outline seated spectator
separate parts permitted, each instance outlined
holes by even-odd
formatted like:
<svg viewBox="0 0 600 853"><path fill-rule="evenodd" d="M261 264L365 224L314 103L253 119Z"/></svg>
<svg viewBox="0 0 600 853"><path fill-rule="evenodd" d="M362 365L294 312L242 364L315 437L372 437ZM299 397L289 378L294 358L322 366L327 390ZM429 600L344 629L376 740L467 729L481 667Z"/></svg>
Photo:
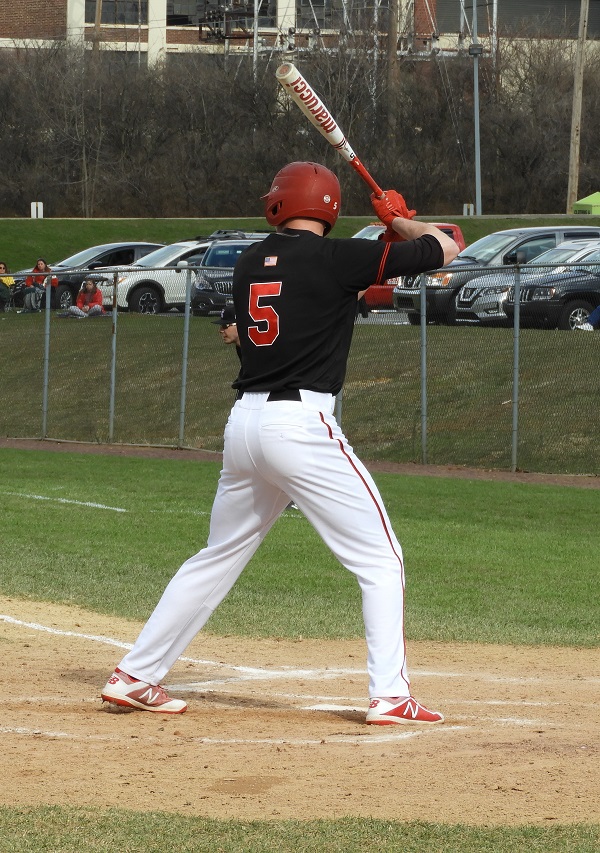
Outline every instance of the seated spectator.
<svg viewBox="0 0 600 853"><path fill-rule="evenodd" d="M73 316L82 319L89 317L104 315L105 313L103 306L103 295L101 290L93 279L85 279L77 296L75 305L71 305L68 310L67 316Z"/></svg>
<svg viewBox="0 0 600 853"><path fill-rule="evenodd" d="M8 273L10 272L6 263L0 261L0 311L3 311L6 305L11 300L11 289L14 285L14 278Z"/></svg>
<svg viewBox="0 0 600 853"><path fill-rule="evenodd" d="M44 290L47 275L51 270L44 258L38 258L31 275L27 276L25 281L24 300L24 304L22 309L17 313L39 313L40 310L41 300Z"/></svg>

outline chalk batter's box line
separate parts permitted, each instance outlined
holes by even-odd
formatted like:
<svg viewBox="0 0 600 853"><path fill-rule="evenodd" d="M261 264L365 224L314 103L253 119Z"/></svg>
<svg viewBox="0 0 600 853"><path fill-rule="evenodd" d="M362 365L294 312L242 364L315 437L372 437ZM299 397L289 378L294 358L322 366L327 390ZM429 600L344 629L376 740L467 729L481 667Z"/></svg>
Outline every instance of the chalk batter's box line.
<svg viewBox="0 0 600 853"><path fill-rule="evenodd" d="M193 683L204 688L222 681L233 683L249 680L279 680L287 678L322 680L330 680L338 676L365 675L366 669L329 668L301 669L286 668L275 670L224 663L220 661L193 658L181 656L179 660L186 663L232 671L239 674L238 679L231 677ZM546 685L565 684L565 677L547 678L535 676L498 676L483 672L460 672L413 669L413 676L423 678L464 679L489 683L508 684L531 684ZM112 646L128 650L132 648L133 644L101 635L93 635L54 628L37 623L26 622L5 614L0 614L0 620L12 625L64 637L69 637ZM582 685L591 686L600 685L600 677L589 676L583 677L572 678L579 689Z"/></svg>

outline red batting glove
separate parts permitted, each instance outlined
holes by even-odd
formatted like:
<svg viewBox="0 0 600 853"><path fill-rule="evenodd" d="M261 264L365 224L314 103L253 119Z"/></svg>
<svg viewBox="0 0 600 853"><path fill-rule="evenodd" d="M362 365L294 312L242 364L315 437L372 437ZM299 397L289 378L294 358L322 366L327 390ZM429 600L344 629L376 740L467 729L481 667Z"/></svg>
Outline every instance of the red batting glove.
<svg viewBox="0 0 600 853"><path fill-rule="evenodd" d="M405 240L405 238L401 236L389 226L387 226L385 231L381 233L378 239L384 242L400 242Z"/></svg>
<svg viewBox="0 0 600 853"><path fill-rule="evenodd" d="M399 193L394 190L389 190L384 192L383 197L379 199L374 193L370 196L373 209L378 218L387 226L391 226L394 219L398 217L412 219L416 214L416 210L408 210L405 200Z"/></svg>

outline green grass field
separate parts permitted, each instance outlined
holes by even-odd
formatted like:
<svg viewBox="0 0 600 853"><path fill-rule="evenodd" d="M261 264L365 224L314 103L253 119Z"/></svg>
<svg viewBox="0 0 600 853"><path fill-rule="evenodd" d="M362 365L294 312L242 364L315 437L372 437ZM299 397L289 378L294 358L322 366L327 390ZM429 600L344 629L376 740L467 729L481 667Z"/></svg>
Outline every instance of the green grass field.
<svg viewBox="0 0 600 853"><path fill-rule="evenodd" d="M254 230L267 228L264 218L256 217L231 219L21 219L0 219L0 257L13 271L33 266L37 257L42 256L50 263L57 262L82 249L107 242L137 240L169 243L199 235L207 235L216 229L231 228ZM469 217L457 216L448 218L461 226L467 244L493 231L519 226L556 224L558 216L498 217ZM375 218L368 213L363 217L340 217L333 233L337 238L350 236ZM567 224L599 225L600 217L561 216L560 220ZM428 221L441 221L435 217L427 217Z"/></svg>
<svg viewBox="0 0 600 853"><path fill-rule="evenodd" d="M433 463L511 470L513 330L430 326L427 333L428 397L427 461ZM600 462L596 449L598 430L598 336L556 331L522 330L520 344L519 436L517 462L518 469L555 473L599 474ZM368 324L355 327L343 396L342 425L353 445L364 459L422 463L421 422L420 329L406 325ZM182 315L155 317L123 313L118 315L117 358L113 434L114 442L175 445L179 443L183 322ZM51 316L47 438L105 442L109 441L109 400L112 336L111 320L77 323ZM233 397L231 383L237 372L235 353L221 344L211 319L192 317L190 329L184 445L221 451L223 429ZM0 339L4 352L19 355L5 360L2 373L3 406L0 410L0 436L40 438L42 429L44 314L21 316L13 312L0 315Z"/></svg>
<svg viewBox="0 0 600 853"><path fill-rule="evenodd" d="M600 537L597 524L598 491L571 488L381 474L375 476L404 549L407 568L407 633L410 638L442 641L599 646L597 564ZM179 563L204 544L219 464L4 449L0 451L0 497L3 504L0 591L4 596L77 604L101 613L144 620ZM515 853L576 851L590 853L600 846L600 827L583 825L542 827L475 827L360 819L321 821L218 821L167 814L147 814L61 807L17 808L0 808L0 851L141 851L256 851L341 851L359 853L370 848L451 853ZM209 633L246 636L362 637L357 585L328 552L300 512L286 511L208 626Z"/></svg>
<svg viewBox="0 0 600 853"><path fill-rule="evenodd" d="M599 647L597 565L600 536L597 525L598 491L570 488L380 474L375 476L404 549L407 568L407 633L411 639ZM204 544L219 464L4 449L0 451L0 497L3 506L0 593L9 597L79 604L93 611L144 620L180 562ZM367 849L455 853L516 853L573 851L591 853L600 847L600 827L583 825L542 827L475 827L360 819L321 821L217 821L166 814L145 814L62 807L16 808L0 808L0 851L130 851L213 851L262 853L269 850L360 853ZM360 637L362 632L357 585L328 552L300 512L286 511L208 626L211 633L246 636Z"/></svg>
<svg viewBox="0 0 600 853"><path fill-rule="evenodd" d="M598 627L597 558L600 542L597 521L599 491L564 487L380 474L376 478L403 546L407 565L407 634L410 639L499 643L555 644L593 647L600 644ZM220 466L216 463L1 449L0 454L0 496L4 505L2 526L4 547L0 555L0 574L3 594L80 605L95 611L144 620L179 564L204 544L208 531L209 515ZM258 636L349 638L363 635L357 586L349 573L343 571L300 512L287 510L207 627L212 633Z"/></svg>
<svg viewBox="0 0 600 853"><path fill-rule="evenodd" d="M0 852L5 853L83 853L228 853L364 853L369 850L385 850L391 853L531 853L596 853L600 844L600 829L593 826L567 826L506 828L457 826L447 827L432 823L350 819L334 821L216 821L161 813L139 814L115 810L105 811L49 807L32 810L0 809Z"/></svg>

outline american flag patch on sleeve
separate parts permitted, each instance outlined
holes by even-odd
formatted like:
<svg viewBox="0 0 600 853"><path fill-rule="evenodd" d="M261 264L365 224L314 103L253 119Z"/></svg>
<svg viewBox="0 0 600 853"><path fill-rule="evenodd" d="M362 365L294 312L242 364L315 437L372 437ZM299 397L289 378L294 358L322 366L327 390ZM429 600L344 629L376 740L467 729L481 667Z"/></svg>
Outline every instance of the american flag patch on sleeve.
<svg viewBox="0 0 600 853"><path fill-rule="evenodd" d="M264 266L267 267L272 267L276 265L278 260L277 256L269 256L264 258Z"/></svg>

